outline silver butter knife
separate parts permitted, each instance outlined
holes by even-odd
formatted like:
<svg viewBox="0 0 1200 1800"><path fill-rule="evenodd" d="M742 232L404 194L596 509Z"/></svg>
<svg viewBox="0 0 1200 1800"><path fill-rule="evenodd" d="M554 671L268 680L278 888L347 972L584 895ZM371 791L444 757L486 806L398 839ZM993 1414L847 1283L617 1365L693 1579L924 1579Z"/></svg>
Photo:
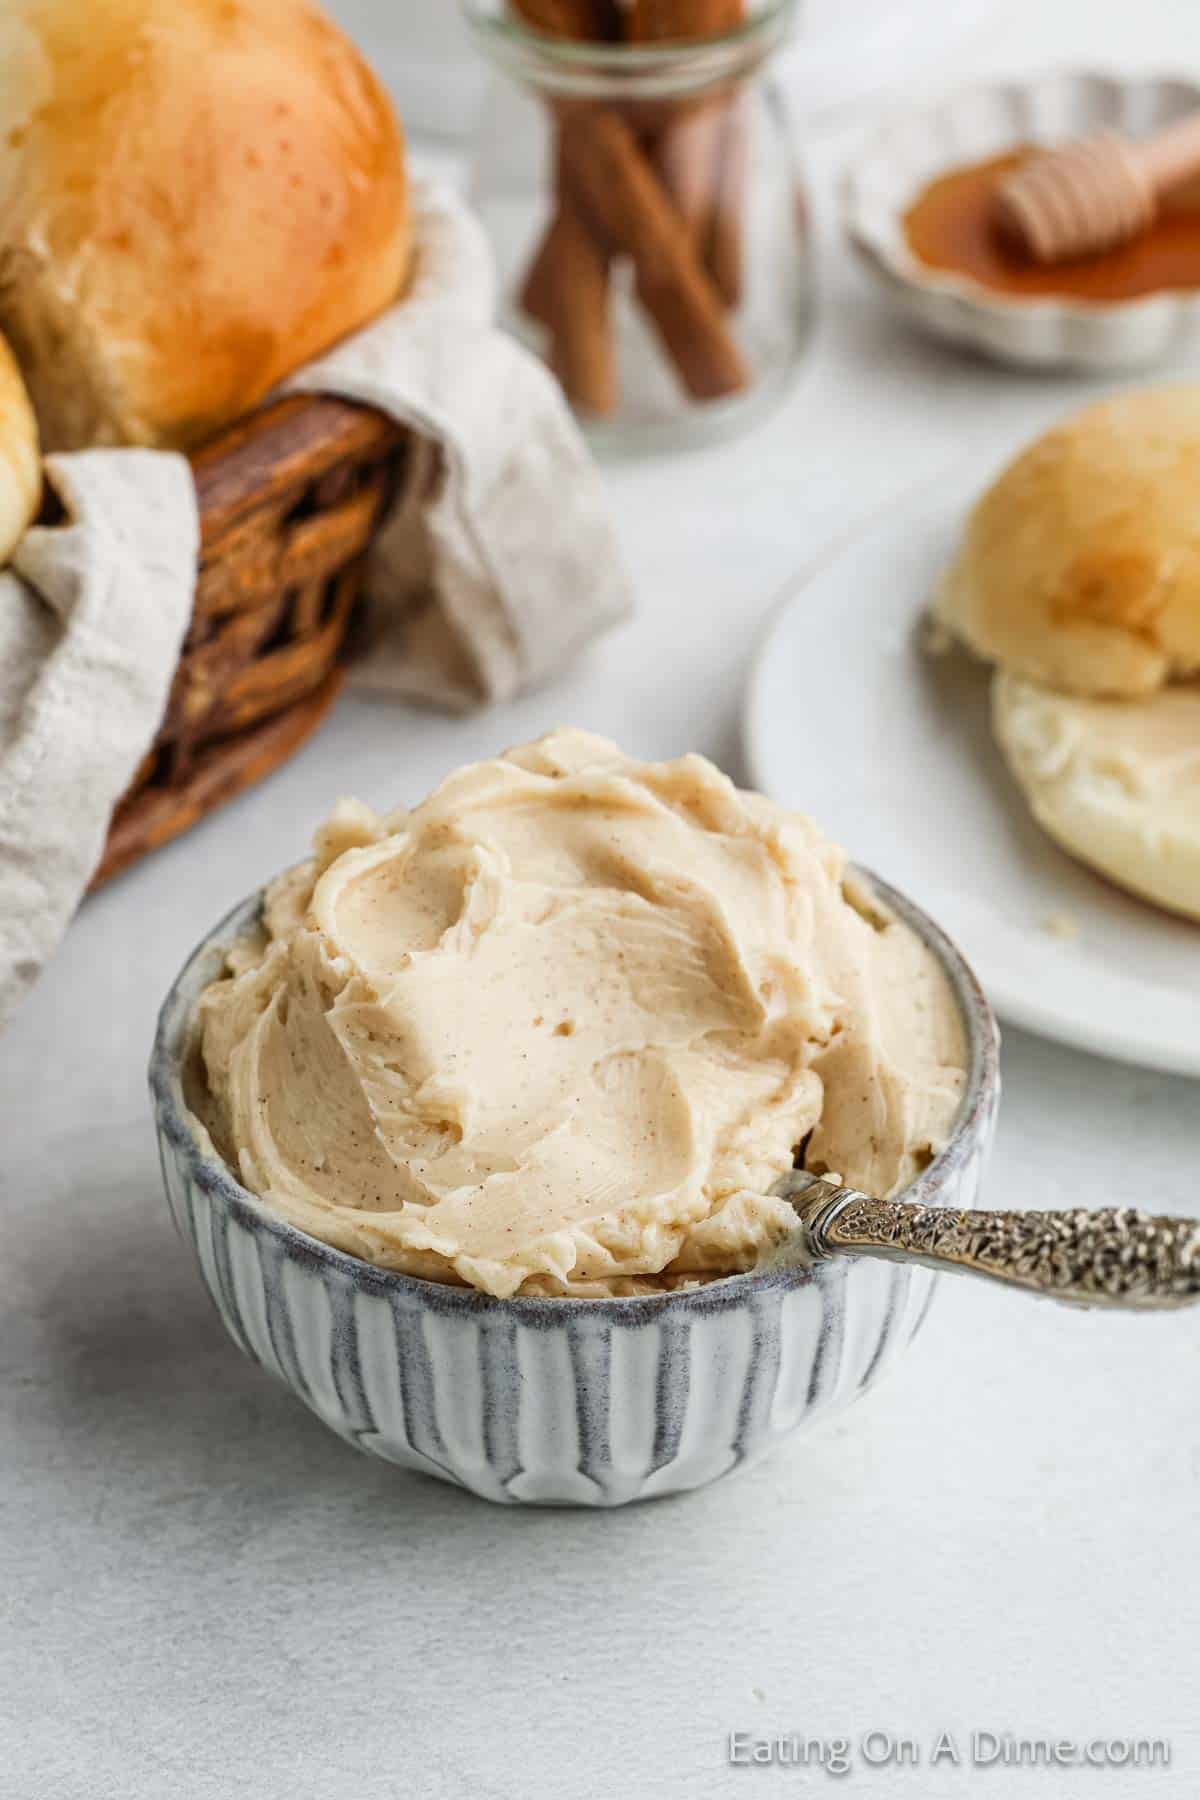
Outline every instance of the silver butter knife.
<svg viewBox="0 0 1200 1800"><path fill-rule="evenodd" d="M963 1211L874 1198L799 1170L779 1181L771 1192L791 1202L798 1214L807 1252L817 1261L842 1253L920 1264L936 1270L972 1273L1066 1303L1148 1311L1170 1309L1200 1301L1200 1219L1150 1215L1134 1209L1035 1211Z"/></svg>

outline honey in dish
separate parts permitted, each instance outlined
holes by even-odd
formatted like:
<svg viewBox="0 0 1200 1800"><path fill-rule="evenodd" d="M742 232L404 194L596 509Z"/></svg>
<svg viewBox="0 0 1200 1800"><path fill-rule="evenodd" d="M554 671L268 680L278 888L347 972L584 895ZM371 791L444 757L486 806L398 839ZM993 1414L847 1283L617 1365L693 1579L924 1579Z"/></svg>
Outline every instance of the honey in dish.
<svg viewBox="0 0 1200 1800"><path fill-rule="evenodd" d="M997 180L1032 154L1026 146L1000 156L949 171L926 186L903 217L909 250L927 266L968 276L983 286L1013 296L1069 295L1099 303L1126 300L1165 290L1200 288L1200 182L1191 183L1166 199L1153 226L1127 244L1099 254L1051 266L1035 264L996 230L991 217L991 199Z"/></svg>

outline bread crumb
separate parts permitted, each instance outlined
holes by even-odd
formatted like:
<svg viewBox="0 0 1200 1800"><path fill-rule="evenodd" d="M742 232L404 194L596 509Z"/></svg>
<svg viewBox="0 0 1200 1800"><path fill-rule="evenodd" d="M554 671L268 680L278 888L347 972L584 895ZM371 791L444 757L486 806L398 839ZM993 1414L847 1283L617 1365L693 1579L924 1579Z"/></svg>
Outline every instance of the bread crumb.
<svg viewBox="0 0 1200 1800"><path fill-rule="evenodd" d="M1043 929L1051 935L1064 940L1076 939L1079 934L1079 925L1077 920L1071 915L1061 911L1054 911L1044 916L1042 920Z"/></svg>

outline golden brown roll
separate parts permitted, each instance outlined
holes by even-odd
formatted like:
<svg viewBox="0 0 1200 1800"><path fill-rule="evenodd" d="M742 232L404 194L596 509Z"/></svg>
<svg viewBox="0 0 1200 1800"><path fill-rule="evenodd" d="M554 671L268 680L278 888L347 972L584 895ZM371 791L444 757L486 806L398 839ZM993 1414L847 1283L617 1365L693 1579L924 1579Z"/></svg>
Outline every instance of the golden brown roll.
<svg viewBox="0 0 1200 1800"><path fill-rule="evenodd" d="M1087 408L1053 428L1019 455L972 509L959 553L943 579L934 607L940 621L978 654L1017 674L1069 692L1094 696L1143 696L1200 671L1200 384L1128 392Z"/></svg>
<svg viewBox="0 0 1200 1800"><path fill-rule="evenodd" d="M387 306L402 289L410 252L408 201L401 132L386 95L353 46L309 0L6 0L0 12L0 320L21 365L48 450L118 442L189 447L251 407L285 375Z"/></svg>
<svg viewBox="0 0 1200 1800"><path fill-rule="evenodd" d="M0 337L0 565L6 563L37 512L41 493L41 466L36 422L25 386L8 345Z"/></svg>

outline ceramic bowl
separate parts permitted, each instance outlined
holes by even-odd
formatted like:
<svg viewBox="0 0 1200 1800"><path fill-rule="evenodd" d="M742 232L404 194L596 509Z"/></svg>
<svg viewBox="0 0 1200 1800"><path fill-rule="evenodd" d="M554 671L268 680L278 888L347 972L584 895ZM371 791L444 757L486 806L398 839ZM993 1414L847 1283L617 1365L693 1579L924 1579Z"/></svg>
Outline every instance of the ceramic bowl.
<svg viewBox="0 0 1200 1800"><path fill-rule="evenodd" d="M902 217L923 187L936 175L1027 142L1058 142L1106 129L1140 138L1200 107L1200 84L1161 77L1125 79L1096 73L1063 72L1025 81L982 85L960 90L937 104L894 120L877 134L847 173L843 189L843 220L851 242L891 302L913 322L934 335L1010 363L1046 369L1115 370L1151 363L1180 347L1200 322L1200 291L1165 291L1134 300L1099 303L1064 297L1005 297L964 276L926 266L908 250Z"/></svg>
<svg viewBox="0 0 1200 1800"><path fill-rule="evenodd" d="M620 1299L518 1298L505 1300L380 1269L314 1240L271 1213L238 1182L189 1111L184 1091L199 993L222 972L227 947L255 925L262 896L254 896L233 911L189 958L162 1008L149 1074L169 1206L233 1343L282 1382L339 1436L363 1451L456 1484L494 1501L610 1506L695 1488L756 1459L796 1429L843 1408L874 1384L902 1353L925 1317L936 1277L924 1268L844 1257L811 1268L780 1263L686 1291ZM998 1102L997 1033L992 1013L969 967L941 931L904 897L875 882L880 898L915 929L944 965L962 1013L970 1053L967 1087L950 1142L909 1191L918 1202L969 1208L975 1203Z"/></svg>

